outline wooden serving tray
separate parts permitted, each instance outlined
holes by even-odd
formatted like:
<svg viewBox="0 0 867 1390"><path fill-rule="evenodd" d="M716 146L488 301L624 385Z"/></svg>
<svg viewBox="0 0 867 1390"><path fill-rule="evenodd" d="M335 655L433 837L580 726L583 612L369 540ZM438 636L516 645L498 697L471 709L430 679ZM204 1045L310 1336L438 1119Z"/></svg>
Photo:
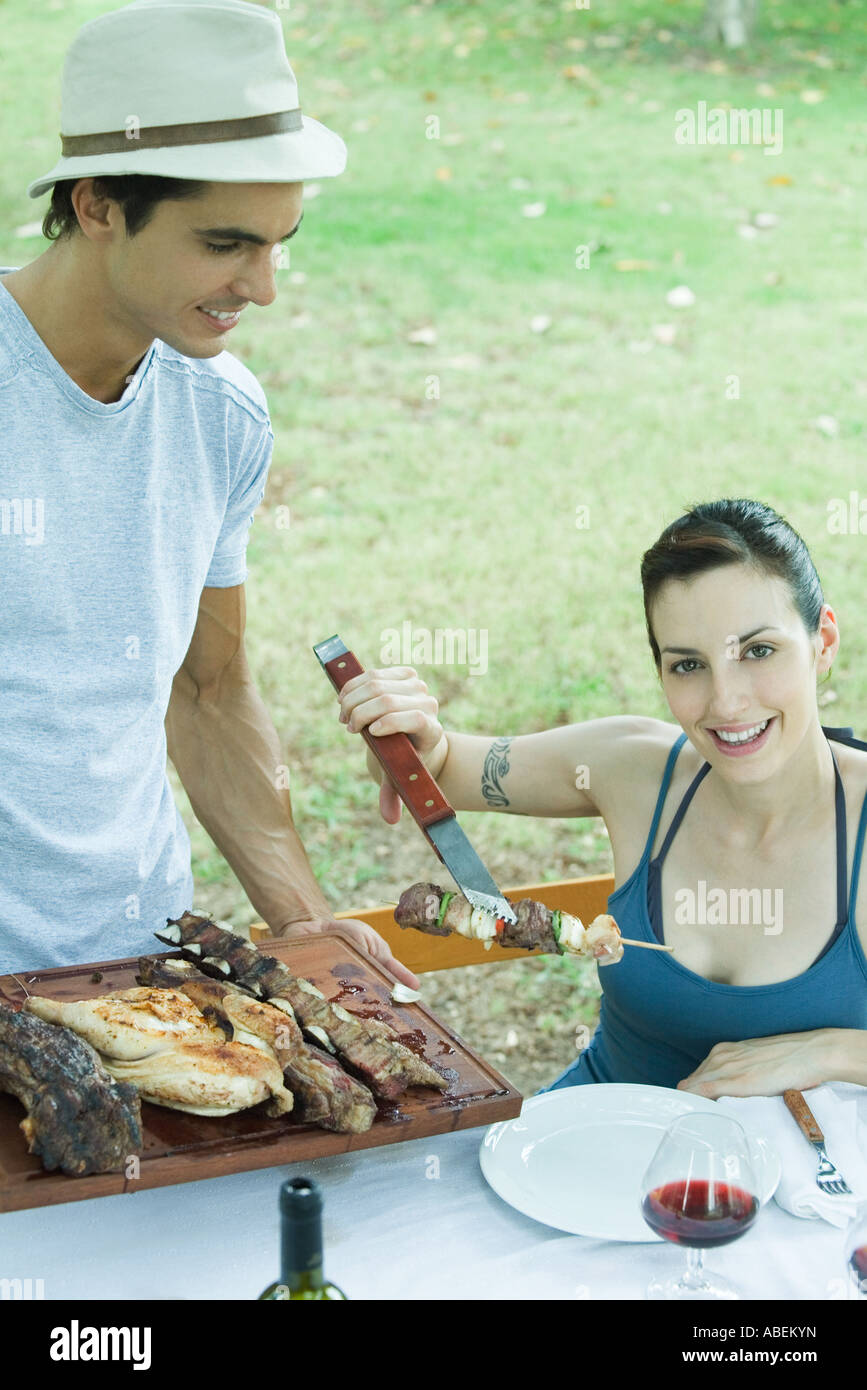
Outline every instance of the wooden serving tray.
<svg viewBox="0 0 867 1390"><path fill-rule="evenodd" d="M197 1116L143 1102L140 1177L128 1180L122 1172L77 1177L44 1170L40 1158L30 1153L19 1125L26 1112L15 1097L0 1092L0 1213L203 1179L484 1125L519 1115L522 1095L420 1003L399 1006L391 1000L392 976L359 949L347 932L336 930L314 936L263 941L260 949L286 963L294 973L315 983L327 998L364 1017L365 1012L392 1024L402 1033L401 1041L451 1077L447 1093L415 1086L393 1102L381 1102L371 1130L361 1134L339 1134L299 1122L293 1114L272 1119L263 1114L267 1102L234 1115L218 1117ZM20 974L28 992L74 1001L135 986L138 957ZM0 976L0 999L20 1007L27 995L14 976ZM179 959L179 952L153 952L158 958Z"/></svg>

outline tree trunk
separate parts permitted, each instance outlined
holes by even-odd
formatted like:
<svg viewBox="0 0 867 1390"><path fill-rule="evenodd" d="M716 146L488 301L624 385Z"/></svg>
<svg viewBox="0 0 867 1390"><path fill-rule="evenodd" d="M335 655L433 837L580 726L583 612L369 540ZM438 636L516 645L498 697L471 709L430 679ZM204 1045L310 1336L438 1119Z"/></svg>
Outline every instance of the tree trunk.
<svg viewBox="0 0 867 1390"><path fill-rule="evenodd" d="M758 0L707 0L704 35L710 40L721 40L726 47L731 49L745 47L755 23Z"/></svg>

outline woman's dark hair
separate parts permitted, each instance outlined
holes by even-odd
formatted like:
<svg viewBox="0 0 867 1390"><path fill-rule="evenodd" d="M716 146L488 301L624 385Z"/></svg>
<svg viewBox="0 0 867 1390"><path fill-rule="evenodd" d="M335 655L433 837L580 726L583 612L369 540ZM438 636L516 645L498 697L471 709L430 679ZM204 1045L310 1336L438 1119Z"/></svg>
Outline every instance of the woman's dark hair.
<svg viewBox="0 0 867 1390"><path fill-rule="evenodd" d="M97 194L108 197L120 204L125 220L127 236L132 238L150 222L155 208L161 201L190 199L201 195L208 186L206 182L149 175L121 175L94 178L94 187ZM67 239L79 233L79 223L70 197L78 179L59 180L53 187L51 201L42 223L42 233L47 240Z"/></svg>
<svg viewBox="0 0 867 1390"><path fill-rule="evenodd" d="M817 632L824 598L819 578L804 541L778 513L765 504L740 497L698 504L665 528L653 546L642 556L641 573L647 631L656 667L660 671L660 651L652 630L649 610L661 586L670 579L684 579L721 566L745 563L764 573L787 581L794 604L809 634Z"/></svg>

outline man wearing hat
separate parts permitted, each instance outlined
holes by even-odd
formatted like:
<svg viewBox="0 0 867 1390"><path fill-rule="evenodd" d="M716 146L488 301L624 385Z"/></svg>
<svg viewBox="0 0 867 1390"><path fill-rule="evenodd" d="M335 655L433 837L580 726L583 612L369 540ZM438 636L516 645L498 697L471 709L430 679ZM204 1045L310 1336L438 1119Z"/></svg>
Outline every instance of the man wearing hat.
<svg viewBox="0 0 867 1390"><path fill-rule="evenodd" d="M293 823L278 737L249 671L244 652L246 545L252 515L262 499L274 440L265 395L252 373L227 351L228 336L248 304L272 304L279 248L301 223L303 180L339 175L347 157L342 139L301 111L278 16L249 0L139 0L83 26L66 56L62 97L62 155L53 169L28 187L30 197L54 190L43 228L53 245L27 267L0 269L0 572L5 604L0 640L3 698L0 745L0 972L132 955L153 948L153 929L192 906L190 844L166 777L167 750L200 818L275 936L322 930L334 924ZM366 923L342 921L361 944L410 986L419 983Z"/></svg>

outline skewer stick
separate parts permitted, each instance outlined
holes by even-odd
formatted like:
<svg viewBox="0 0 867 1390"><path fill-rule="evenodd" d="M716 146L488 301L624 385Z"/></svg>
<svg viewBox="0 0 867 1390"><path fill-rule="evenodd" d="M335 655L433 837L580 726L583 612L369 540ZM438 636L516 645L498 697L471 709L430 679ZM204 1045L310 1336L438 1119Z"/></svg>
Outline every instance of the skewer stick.
<svg viewBox="0 0 867 1390"><path fill-rule="evenodd" d="M645 942L621 937L621 944L633 946L648 949L673 952L674 947L670 945Z"/></svg>

